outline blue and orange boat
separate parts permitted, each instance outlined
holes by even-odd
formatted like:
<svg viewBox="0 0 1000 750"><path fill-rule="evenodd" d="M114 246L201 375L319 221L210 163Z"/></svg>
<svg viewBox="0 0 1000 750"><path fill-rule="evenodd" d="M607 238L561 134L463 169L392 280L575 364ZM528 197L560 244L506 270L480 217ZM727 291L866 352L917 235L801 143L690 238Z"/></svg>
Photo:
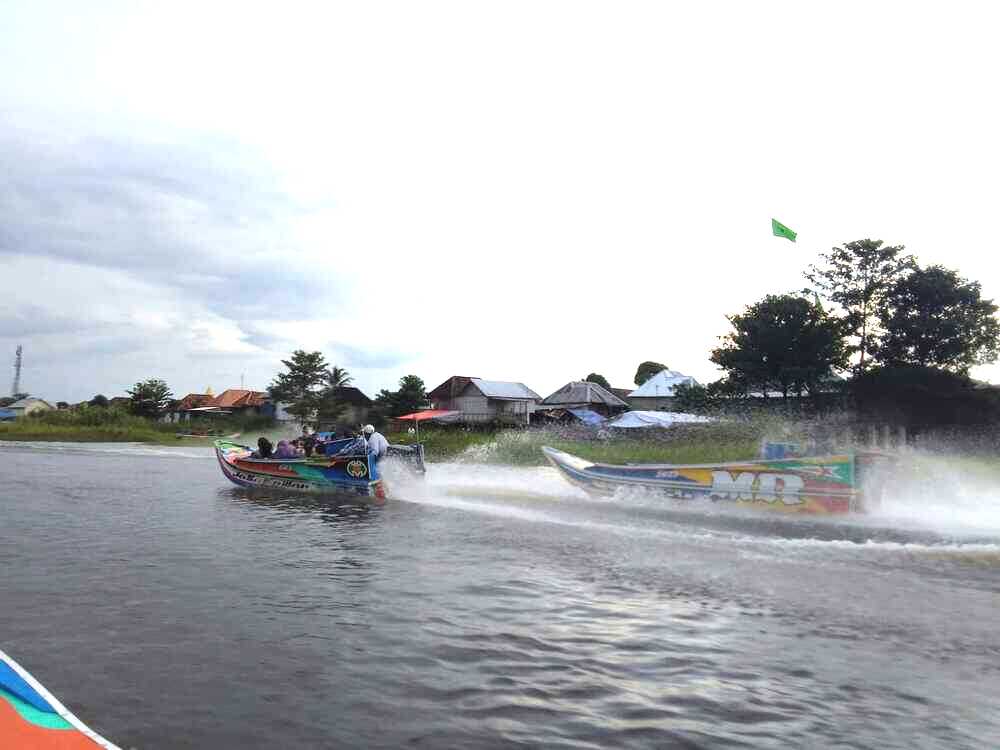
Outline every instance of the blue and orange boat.
<svg viewBox="0 0 1000 750"><path fill-rule="evenodd" d="M225 440L214 441L216 455L223 473L230 481L244 488L273 489L296 492L369 497L378 502L386 498L385 484L378 467L378 462L372 461L364 447L352 452L349 447L357 444L353 437L324 443L320 452L308 457L282 459L257 457L250 447ZM390 445L388 457L402 460L419 475L424 473L423 446Z"/></svg>
<svg viewBox="0 0 1000 750"><path fill-rule="evenodd" d="M34 677L4 652L0 650L0 749L9 750L121 750L117 746L89 728L64 706Z"/></svg>
<svg viewBox="0 0 1000 750"><path fill-rule="evenodd" d="M542 447L545 457L568 481L594 495L613 495L623 489L647 491L679 501L702 499L752 508L796 513L835 514L870 511L880 502L885 471L890 457L874 452L856 452L834 455L745 461L732 463L683 465L661 464L643 464L621 465L594 463L549 447Z"/></svg>

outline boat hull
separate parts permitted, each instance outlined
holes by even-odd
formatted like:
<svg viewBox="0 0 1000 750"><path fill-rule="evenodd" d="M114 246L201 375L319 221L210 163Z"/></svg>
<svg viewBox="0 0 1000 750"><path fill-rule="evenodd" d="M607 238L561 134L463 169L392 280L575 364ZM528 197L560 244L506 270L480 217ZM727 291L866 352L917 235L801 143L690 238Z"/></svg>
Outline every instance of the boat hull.
<svg viewBox="0 0 1000 750"><path fill-rule="evenodd" d="M542 447L546 458L567 480L591 494L612 495L624 489L647 491L672 499L686 501L701 499L709 501L788 513L837 514L865 511L873 502L861 492L861 473L869 459L852 453L817 457L702 465L615 465L594 463L548 447Z"/></svg>
<svg viewBox="0 0 1000 750"><path fill-rule="evenodd" d="M266 460L254 458L249 447L221 440L215 442L216 456L224 476L238 486L250 489L262 489L371 498L379 502L386 497L382 479L378 477L367 455L337 456L319 456L308 459Z"/></svg>
<svg viewBox="0 0 1000 750"><path fill-rule="evenodd" d="M39 750L120 750L117 746L102 737L85 725L42 686L34 677L4 652L0 650L0 747L15 750L21 748Z"/></svg>

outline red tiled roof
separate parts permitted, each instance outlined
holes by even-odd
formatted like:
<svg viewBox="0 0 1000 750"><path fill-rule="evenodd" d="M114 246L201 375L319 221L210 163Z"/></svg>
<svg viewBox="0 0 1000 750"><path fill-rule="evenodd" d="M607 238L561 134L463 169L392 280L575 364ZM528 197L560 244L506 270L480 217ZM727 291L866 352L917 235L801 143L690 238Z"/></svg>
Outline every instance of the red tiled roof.
<svg viewBox="0 0 1000 750"><path fill-rule="evenodd" d="M181 411L199 407L209 405L213 398L210 394L199 394L191 393L182 398L175 406L175 411Z"/></svg>
<svg viewBox="0 0 1000 750"><path fill-rule="evenodd" d="M222 408L235 408L258 407L264 404L268 399L268 393L239 389L227 389L213 399L210 403L204 405Z"/></svg>

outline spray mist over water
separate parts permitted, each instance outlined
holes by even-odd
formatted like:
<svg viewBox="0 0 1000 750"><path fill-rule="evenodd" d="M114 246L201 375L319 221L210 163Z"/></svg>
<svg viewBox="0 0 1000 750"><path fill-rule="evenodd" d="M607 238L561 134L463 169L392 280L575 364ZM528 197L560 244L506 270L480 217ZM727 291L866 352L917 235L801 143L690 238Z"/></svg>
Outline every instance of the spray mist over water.
<svg viewBox="0 0 1000 750"><path fill-rule="evenodd" d="M908 528L925 529L958 536L981 535L1000 537L1000 461L994 468L984 459L973 459L912 450L901 453L898 469L886 485L882 505L871 513L873 520L895 523Z"/></svg>

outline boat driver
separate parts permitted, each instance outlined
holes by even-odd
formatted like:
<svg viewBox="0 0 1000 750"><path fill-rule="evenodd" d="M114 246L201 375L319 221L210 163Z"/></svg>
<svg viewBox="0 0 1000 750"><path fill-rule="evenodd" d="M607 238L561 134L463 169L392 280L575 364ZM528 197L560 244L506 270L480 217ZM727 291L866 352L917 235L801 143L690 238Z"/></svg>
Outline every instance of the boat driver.
<svg viewBox="0 0 1000 750"><path fill-rule="evenodd" d="M373 425L366 423L362 431L367 441L367 448L369 456L373 461L378 461L387 454L389 445L385 437L376 431Z"/></svg>

